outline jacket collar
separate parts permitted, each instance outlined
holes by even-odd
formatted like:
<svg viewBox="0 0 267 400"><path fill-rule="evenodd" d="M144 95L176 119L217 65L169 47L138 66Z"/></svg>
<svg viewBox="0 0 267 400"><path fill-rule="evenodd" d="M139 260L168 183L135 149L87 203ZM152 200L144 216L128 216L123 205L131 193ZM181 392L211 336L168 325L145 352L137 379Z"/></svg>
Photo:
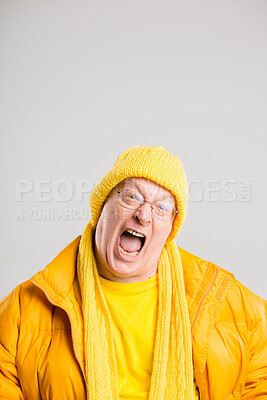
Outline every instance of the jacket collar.
<svg viewBox="0 0 267 400"><path fill-rule="evenodd" d="M47 266L32 277L32 281L37 283L47 291L54 301L59 302L66 298L72 289L76 273L76 262L81 236L81 234L60 252ZM207 262L179 247L183 267L184 275L185 288L189 301L194 298L207 268Z"/></svg>
<svg viewBox="0 0 267 400"><path fill-rule="evenodd" d="M76 275L76 260L78 252L81 236L79 236L74 240L55 257L46 267L46 268L40 271L32 277L33 284L34 283L38 282L38 286L41 286L48 293L52 300L58 303L67 297L73 287L74 280Z"/></svg>

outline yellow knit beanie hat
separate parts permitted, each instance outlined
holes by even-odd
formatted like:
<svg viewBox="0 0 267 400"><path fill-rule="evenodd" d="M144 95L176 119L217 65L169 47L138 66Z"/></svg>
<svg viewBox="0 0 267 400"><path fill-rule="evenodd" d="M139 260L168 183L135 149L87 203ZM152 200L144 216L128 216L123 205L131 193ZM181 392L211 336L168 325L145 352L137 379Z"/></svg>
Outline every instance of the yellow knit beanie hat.
<svg viewBox="0 0 267 400"><path fill-rule="evenodd" d="M91 221L92 226L95 227L99 218L103 205L111 190L126 178L135 177L145 178L155 182L166 189L170 191L176 200L176 207L179 212L176 216L174 221L172 230L165 244L167 244L173 241L177 235L184 221L186 215L188 203L188 192L187 181L182 162L175 156L161 146L147 147L135 146L124 151L117 159L111 170L107 173L94 189L90 197Z"/></svg>

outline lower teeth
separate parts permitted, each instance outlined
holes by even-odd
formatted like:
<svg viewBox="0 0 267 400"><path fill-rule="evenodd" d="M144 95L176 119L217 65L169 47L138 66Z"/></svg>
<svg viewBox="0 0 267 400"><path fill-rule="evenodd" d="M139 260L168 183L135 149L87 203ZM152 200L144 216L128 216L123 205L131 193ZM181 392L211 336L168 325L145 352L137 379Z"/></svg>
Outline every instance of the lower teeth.
<svg viewBox="0 0 267 400"><path fill-rule="evenodd" d="M120 245L119 247L121 252L126 255L129 256L133 257L137 255L139 252L139 250L134 252L128 253L130 252L125 251Z"/></svg>

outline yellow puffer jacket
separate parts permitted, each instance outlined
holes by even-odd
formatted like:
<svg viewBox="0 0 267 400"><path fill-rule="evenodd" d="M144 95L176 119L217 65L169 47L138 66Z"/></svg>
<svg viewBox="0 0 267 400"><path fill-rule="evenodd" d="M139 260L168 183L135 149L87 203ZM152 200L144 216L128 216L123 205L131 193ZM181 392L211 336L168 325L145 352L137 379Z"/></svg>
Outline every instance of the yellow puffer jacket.
<svg viewBox="0 0 267 400"><path fill-rule="evenodd" d="M76 274L76 259L80 237L78 237L57 256L44 270L39 272L30 280L20 285L0 303L0 399L11 400L23 399L38 400L42 399L79 400L86 399L84 374L83 331L83 321L80 306L80 297ZM180 249L184 270L185 283L192 328L195 377L201 399L224 400L240 399L245 400L252 399L267 400L267 303L241 285L230 273L181 249Z"/></svg>

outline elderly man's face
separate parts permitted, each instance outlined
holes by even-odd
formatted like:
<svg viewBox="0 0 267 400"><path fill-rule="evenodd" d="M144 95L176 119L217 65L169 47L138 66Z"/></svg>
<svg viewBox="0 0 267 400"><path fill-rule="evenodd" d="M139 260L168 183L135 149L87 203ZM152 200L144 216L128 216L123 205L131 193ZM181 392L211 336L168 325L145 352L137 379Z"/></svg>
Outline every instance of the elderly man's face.
<svg viewBox="0 0 267 400"><path fill-rule="evenodd" d="M124 190L135 192L139 198L140 194L146 202L136 210L125 208L120 204L117 191L113 190L106 202L96 228L95 239L95 249L97 265L100 275L107 279L120 282L136 282L148 279L156 274L159 256L172 227L173 220L164 221L153 216L150 203L157 201L164 201L164 205L168 204L171 208L175 206L175 200L173 195L167 190L154 182L141 178L129 178L123 182L116 188L120 191Z"/></svg>

